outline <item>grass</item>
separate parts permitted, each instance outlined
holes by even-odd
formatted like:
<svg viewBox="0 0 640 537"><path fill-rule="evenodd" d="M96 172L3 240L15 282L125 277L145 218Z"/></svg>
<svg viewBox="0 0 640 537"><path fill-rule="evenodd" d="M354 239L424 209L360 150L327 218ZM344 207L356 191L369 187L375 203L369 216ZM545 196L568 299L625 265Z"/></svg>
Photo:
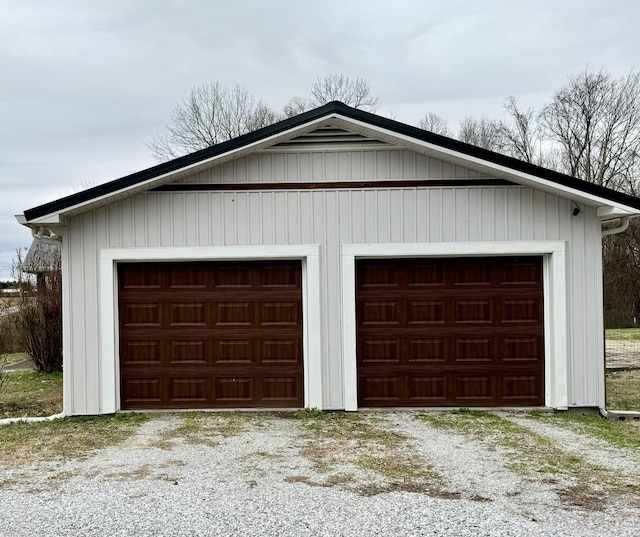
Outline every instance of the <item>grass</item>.
<svg viewBox="0 0 640 537"><path fill-rule="evenodd" d="M588 462L584 457L566 451L552 439L534 432L530 429L496 414L465 409L447 414L420 413L419 418L435 426L464 434L480 441L490 448L493 444L502 447L509 462L505 467L515 473L527 477L543 474L547 482L556 484L555 490L561 500L566 504L594 511L603 510L610 492L618 502L623 494L630 501L637 502L640 487L632 480L622 478L615 472L602 466ZM595 414L583 415L575 413L547 413L535 412L526 415L531 419L544 420L582 435L599 438L615 446L640 452L640 427L638 423L608 421Z"/></svg>
<svg viewBox="0 0 640 537"><path fill-rule="evenodd" d="M605 330L605 340L623 340L640 341L640 328L627 328L625 329L609 329Z"/></svg>
<svg viewBox="0 0 640 537"><path fill-rule="evenodd" d="M46 374L31 371L27 372L13 372L3 374L4 382L0 388L0 418L48 416L62 411L62 387L63 377L61 372Z"/></svg>
<svg viewBox="0 0 640 537"><path fill-rule="evenodd" d="M0 368L3 364L5 366L20 362L26 360L28 356L26 352L19 352L17 353L13 353L7 354L0 356Z"/></svg>
<svg viewBox="0 0 640 537"><path fill-rule="evenodd" d="M187 443L208 445L214 447L218 445L217 437L227 438L238 435L246 431L249 426L262 426L262 414L247 412L208 412L196 411L179 414L183 424L164 434L161 442L170 442L174 439L180 438Z"/></svg>
<svg viewBox="0 0 640 537"><path fill-rule="evenodd" d="M422 457L411 448L407 437L390 429L389 423L380 418L360 414L340 412L324 412L313 410L304 410L295 414L308 434L307 441L300 452L313 463L316 472L328 476L319 482L305 476L304 481L309 484L320 486L341 486L366 496L395 491L406 491L419 492L438 496L442 494L442 478ZM344 471L349 467L360 470L376 476L373 480L357 480L350 471Z"/></svg>
<svg viewBox="0 0 640 537"><path fill-rule="evenodd" d="M82 457L93 453L98 450L121 442L134 433L137 427L148 418L143 414L128 413L111 416L65 418L49 421L30 423L20 422L0 427L0 468L15 468L31 463L58 459Z"/></svg>
<svg viewBox="0 0 640 537"><path fill-rule="evenodd" d="M568 428L579 434L584 434L598 438L614 446L625 449L629 449L640 453L640 423L629 421L607 420L596 414L580 414L573 412L543 413L535 412L528 415L529 419L535 419Z"/></svg>
<svg viewBox="0 0 640 537"><path fill-rule="evenodd" d="M519 475L529 475L542 473L571 475L575 477L587 472L592 476L605 469L588 464L583 458L564 452L555 442L520 425L493 413L465 409L448 413L418 413L419 418L435 427L461 433L482 441L487 440L502 447L511 461L507 467Z"/></svg>
<svg viewBox="0 0 640 537"><path fill-rule="evenodd" d="M610 410L633 410L640 411L640 370L621 370L617 371L607 371L606 376L606 407Z"/></svg>

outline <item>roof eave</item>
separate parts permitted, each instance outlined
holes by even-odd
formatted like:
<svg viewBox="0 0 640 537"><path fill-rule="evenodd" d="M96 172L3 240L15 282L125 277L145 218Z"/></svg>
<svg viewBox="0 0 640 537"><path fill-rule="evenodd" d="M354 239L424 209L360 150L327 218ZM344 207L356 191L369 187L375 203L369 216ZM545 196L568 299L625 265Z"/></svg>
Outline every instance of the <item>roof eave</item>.
<svg viewBox="0 0 640 537"><path fill-rule="evenodd" d="M276 144L313 128L328 120L370 132L397 145L432 154L451 162L473 167L527 186L562 195L597 208L602 215L623 214L634 216L640 215L640 199L595 185L500 154L432 133L386 118L352 108L338 102L333 102L316 109L231 140L154 167L25 211L21 224L60 224L69 216L103 205L112 201L174 181L199 170Z"/></svg>

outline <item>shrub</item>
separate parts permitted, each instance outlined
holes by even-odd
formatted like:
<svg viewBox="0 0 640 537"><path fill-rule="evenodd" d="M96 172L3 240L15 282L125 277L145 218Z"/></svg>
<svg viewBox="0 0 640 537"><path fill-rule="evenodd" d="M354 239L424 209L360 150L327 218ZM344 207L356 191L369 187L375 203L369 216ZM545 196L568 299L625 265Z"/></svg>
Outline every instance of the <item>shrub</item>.
<svg viewBox="0 0 640 537"><path fill-rule="evenodd" d="M17 251L17 258L13 268L13 275L18 283L19 295L15 317L15 329L17 338L40 372L49 373L62 370L62 319L61 254L59 247L34 243L24 259L21 251Z"/></svg>

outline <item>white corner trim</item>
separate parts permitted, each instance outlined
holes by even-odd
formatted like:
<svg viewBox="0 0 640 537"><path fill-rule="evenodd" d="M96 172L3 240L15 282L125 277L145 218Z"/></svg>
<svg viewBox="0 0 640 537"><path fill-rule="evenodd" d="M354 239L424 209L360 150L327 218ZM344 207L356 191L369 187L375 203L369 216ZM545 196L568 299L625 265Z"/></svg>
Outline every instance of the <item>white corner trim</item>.
<svg viewBox="0 0 640 537"><path fill-rule="evenodd" d="M566 259L566 241L518 241L379 244L344 244L341 248L343 335L343 356L344 400L345 410L354 411L358 409L357 394L357 360L355 260L359 258L413 257L417 258L477 256L543 255L544 276L543 284L544 300L545 376L545 406L562 409L568 406L567 292Z"/></svg>
<svg viewBox="0 0 640 537"><path fill-rule="evenodd" d="M119 393L117 376L118 372L118 354L117 349L118 337L117 333L118 319L116 314L118 298L115 264L116 259L111 258L101 255L99 263L99 344L100 354L99 358L100 390L100 412L104 414L115 413L118 409Z"/></svg>
<svg viewBox="0 0 640 537"><path fill-rule="evenodd" d="M345 252L345 246L342 246L342 298L343 324L342 328L343 338L343 400L346 411L357 411L357 362L356 358L357 338L356 315L356 291L355 268L355 254Z"/></svg>
<svg viewBox="0 0 640 537"><path fill-rule="evenodd" d="M320 326L321 317L319 245L228 246L173 248L100 249L99 275L100 349L100 412L113 413L120 409L119 388L118 324L117 311L118 298L116 266L118 262L146 261L150 262L207 260L211 261L234 260L289 259L302 259L303 281L302 289L303 311L303 350L305 407L322 409L323 405L322 392L322 344Z"/></svg>
<svg viewBox="0 0 640 537"><path fill-rule="evenodd" d="M568 407L568 339L567 335L568 321L568 295L565 248L555 250L544 260L548 268L545 272L548 282L544 286L545 318L545 384L547 392L545 396L546 406L565 411Z"/></svg>

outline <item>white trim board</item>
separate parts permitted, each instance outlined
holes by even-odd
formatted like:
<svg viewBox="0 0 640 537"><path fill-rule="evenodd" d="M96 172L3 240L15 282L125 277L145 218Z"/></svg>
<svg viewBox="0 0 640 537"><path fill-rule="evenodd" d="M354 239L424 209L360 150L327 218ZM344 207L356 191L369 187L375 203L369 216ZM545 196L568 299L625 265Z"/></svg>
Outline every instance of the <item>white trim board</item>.
<svg viewBox="0 0 640 537"><path fill-rule="evenodd" d="M319 245L276 245L272 246L235 246L178 248L100 249L99 285L100 339L99 343L100 353L100 414L113 413L120 410L119 384L118 325L117 311L118 297L116 264L120 262L204 261L282 259L300 259L302 263L303 349L304 404L306 408L322 408L322 347L321 332L318 328L310 331L309 327L319 328L321 324Z"/></svg>
<svg viewBox="0 0 640 537"><path fill-rule="evenodd" d="M345 244L341 246L342 268L342 295L344 406L347 411L358 410L357 391L357 365L356 352L357 346L355 261L362 258L414 258L481 256L543 255L544 328L545 354L545 406L565 410L568 405L568 360L567 315L566 245L564 241L495 241L497 242L370 244Z"/></svg>

